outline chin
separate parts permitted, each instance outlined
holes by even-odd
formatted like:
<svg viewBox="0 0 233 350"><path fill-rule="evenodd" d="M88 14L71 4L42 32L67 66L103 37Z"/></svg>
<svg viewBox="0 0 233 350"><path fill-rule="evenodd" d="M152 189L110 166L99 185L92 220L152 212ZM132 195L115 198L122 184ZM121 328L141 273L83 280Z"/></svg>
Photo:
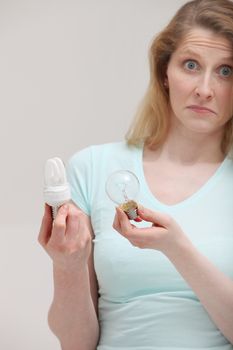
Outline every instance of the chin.
<svg viewBox="0 0 233 350"><path fill-rule="evenodd" d="M214 131L216 131L216 127L211 123L204 121L192 121L194 122L186 123L184 124L186 125L182 125L186 128L185 129L190 131L191 132L205 134L210 134Z"/></svg>

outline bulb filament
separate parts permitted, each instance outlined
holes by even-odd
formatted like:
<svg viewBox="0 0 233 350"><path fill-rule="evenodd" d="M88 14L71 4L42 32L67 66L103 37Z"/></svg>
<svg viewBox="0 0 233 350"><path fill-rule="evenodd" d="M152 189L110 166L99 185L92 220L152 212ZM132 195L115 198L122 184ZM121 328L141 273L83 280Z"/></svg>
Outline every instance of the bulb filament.
<svg viewBox="0 0 233 350"><path fill-rule="evenodd" d="M130 201L129 200L129 199L126 192L126 184L124 183L119 183L119 186L122 192L125 203L126 202Z"/></svg>

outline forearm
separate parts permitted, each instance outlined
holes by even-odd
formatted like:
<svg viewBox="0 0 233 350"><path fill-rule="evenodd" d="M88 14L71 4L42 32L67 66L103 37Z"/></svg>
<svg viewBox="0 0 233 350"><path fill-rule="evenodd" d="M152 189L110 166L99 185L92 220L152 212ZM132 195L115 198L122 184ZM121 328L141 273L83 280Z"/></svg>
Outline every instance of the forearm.
<svg viewBox="0 0 233 350"><path fill-rule="evenodd" d="M190 286L199 299L201 303L207 311L213 321L227 339L233 344L233 281L223 273L216 268L213 264L194 247L191 242L187 242L177 249L171 249L165 253L169 259Z"/></svg>
<svg viewBox="0 0 233 350"><path fill-rule="evenodd" d="M90 290L88 267L86 267L79 270L72 271L65 271L54 267L54 298L48 316L49 325L54 334L59 338L63 350L95 350L99 336L99 327L95 309L92 300Z"/></svg>

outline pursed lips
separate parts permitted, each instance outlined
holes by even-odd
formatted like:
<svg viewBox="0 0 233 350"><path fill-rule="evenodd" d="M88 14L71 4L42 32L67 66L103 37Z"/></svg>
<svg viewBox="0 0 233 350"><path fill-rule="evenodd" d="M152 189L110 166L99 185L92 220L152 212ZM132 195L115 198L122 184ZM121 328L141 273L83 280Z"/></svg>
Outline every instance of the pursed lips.
<svg viewBox="0 0 233 350"><path fill-rule="evenodd" d="M195 105L191 105L186 108L201 112L210 112L216 114L217 114L216 112L211 109L210 109L206 107Z"/></svg>

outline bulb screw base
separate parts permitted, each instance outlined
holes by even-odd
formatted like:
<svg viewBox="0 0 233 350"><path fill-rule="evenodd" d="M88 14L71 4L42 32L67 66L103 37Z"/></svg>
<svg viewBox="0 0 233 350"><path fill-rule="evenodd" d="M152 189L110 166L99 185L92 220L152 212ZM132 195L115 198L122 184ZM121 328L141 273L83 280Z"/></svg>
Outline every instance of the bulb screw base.
<svg viewBox="0 0 233 350"><path fill-rule="evenodd" d="M126 213L129 219L131 220L135 220L138 216L137 212L137 208L133 209L126 211Z"/></svg>
<svg viewBox="0 0 233 350"><path fill-rule="evenodd" d="M138 215L138 206L136 202L132 200L130 200L125 203L121 204L120 207L126 214L128 216L129 220L133 220L137 222L141 222L142 220Z"/></svg>
<svg viewBox="0 0 233 350"><path fill-rule="evenodd" d="M60 206L54 206L50 207L52 208L52 216L53 220L54 220L57 214L59 207Z"/></svg>

